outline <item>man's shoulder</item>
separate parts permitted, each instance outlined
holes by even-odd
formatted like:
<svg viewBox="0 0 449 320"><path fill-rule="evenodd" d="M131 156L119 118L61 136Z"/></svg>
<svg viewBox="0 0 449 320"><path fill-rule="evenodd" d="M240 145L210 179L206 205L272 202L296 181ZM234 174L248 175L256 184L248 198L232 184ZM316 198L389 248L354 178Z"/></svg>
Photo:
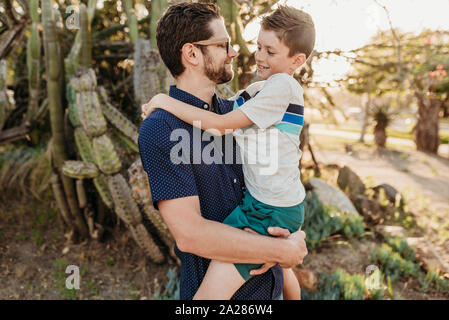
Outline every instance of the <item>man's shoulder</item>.
<svg viewBox="0 0 449 320"><path fill-rule="evenodd" d="M157 109L148 117L143 121L139 129L139 140L146 139L144 138L150 137L152 141L157 142L165 139L170 136L172 130L181 127L183 122L179 119L170 113L166 111L161 109Z"/></svg>
<svg viewBox="0 0 449 320"><path fill-rule="evenodd" d="M233 110L233 106L234 102L233 100L229 100L221 97L217 95L217 101L223 114L227 113Z"/></svg>

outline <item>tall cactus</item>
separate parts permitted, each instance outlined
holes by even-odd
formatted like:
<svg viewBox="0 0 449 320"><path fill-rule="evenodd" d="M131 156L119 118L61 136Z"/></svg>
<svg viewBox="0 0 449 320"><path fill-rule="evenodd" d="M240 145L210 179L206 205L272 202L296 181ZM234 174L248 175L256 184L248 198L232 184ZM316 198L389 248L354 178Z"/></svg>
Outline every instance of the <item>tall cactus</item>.
<svg viewBox="0 0 449 320"><path fill-rule="evenodd" d="M124 2L126 14L128 19L127 22L129 30L129 34L132 42L134 44L136 43L139 37L138 36L138 27L137 18L135 14L134 7L134 1L132 0L125 0Z"/></svg>
<svg viewBox="0 0 449 320"><path fill-rule="evenodd" d="M39 104L40 74L41 43L38 28L39 19L38 12L38 4L39 0L31 0L29 9L31 17L30 37L28 38L27 45L27 61L28 73L29 93L28 108L26 118L30 119L34 118L37 112Z"/></svg>
<svg viewBox="0 0 449 320"><path fill-rule="evenodd" d="M167 6L167 0L152 0L151 3L151 10L150 31L150 40L151 48L155 49L157 46L156 34L157 24L158 20L162 15Z"/></svg>
<svg viewBox="0 0 449 320"><path fill-rule="evenodd" d="M156 38L157 22L164 12L168 5L167 0L153 0L151 3L151 10L150 33L150 45L151 49L157 51L157 42ZM159 88L157 93L161 92L164 93L168 93L170 85L175 83L174 79L164 64L160 58L160 60L157 69L157 74L159 81Z"/></svg>
<svg viewBox="0 0 449 320"><path fill-rule="evenodd" d="M75 127L75 140L82 159L86 162L72 161L65 161L64 173L71 177L80 179L89 178L94 178L94 182L105 204L112 208L119 217L126 225L138 244L154 262L159 263L164 262L164 255L150 234L142 224L142 215L136 202L133 198L131 189L121 173L122 165L111 139L106 133L105 121L96 90L96 78L93 70L80 68L71 80L70 84L76 94L75 110L78 116L71 116L79 122L72 122ZM134 140L137 136L137 128L112 107L108 105L105 112L112 123L120 127L122 132Z"/></svg>
<svg viewBox="0 0 449 320"><path fill-rule="evenodd" d="M65 195L69 210L76 226L76 230L85 239L88 235L88 230L80 211L77 199L73 180L67 177L62 174L62 167L67 157L64 136L64 128L63 113L61 97L61 86L60 77L63 71L61 64L61 49L57 38L55 22L53 15L52 0L42 0L42 20L43 28L45 57L48 103L49 103L51 128L53 139L52 148L52 152L55 168L61 180ZM61 198L59 202L64 201Z"/></svg>
<svg viewBox="0 0 449 320"><path fill-rule="evenodd" d="M80 7L80 27L71 50L63 65L61 52L52 4L52 0L42 0L42 22L43 26L47 91L51 127L53 136L51 145L53 166L55 171L52 181L53 192L64 221L71 229L76 231L84 238L90 237L94 239L100 238L103 231L101 224L104 213L99 213L95 221L92 207L89 203L83 180L91 178L101 198L100 207L104 204L115 213L125 224L138 244L155 263L162 263L165 258L161 245L173 247L174 241L159 213L151 205L151 199L148 183L142 203L134 199L135 179L127 182L122 174L122 163L112 138L108 134L107 121L119 131L119 137L137 153L137 144L138 128L109 103L106 91L102 88L97 88L97 80L94 70L90 69L91 64L90 24L97 0L89 0L89 9L83 3ZM73 135L80 160L68 160L66 154L62 101L64 92L68 103L68 119L74 128ZM142 65L142 69L156 76L160 62L156 52L151 51L148 40L138 60L146 64ZM157 231L153 234L145 227L143 219L145 215ZM159 91L159 83L157 79L148 85L153 93ZM144 171L139 160L137 165L140 173ZM132 7L128 3L127 12L133 14ZM135 39L137 48L140 39ZM30 6L36 6L34 1ZM66 91L60 90L65 86ZM172 250L171 255L175 257Z"/></svg>
<svg viewBox="0 0 449 320"><path fill-rule="evenodd" d="M125 7L128 21L129 35L134 46L134 54L133 58L134 62L133 80L134 94L136 101L136 115L140 115L140 106L148 101L151 97L160 92L167 92L167 85L171 84L174 82L161 60L157 51L156 38L156 26L158 19L167 5L167 0L153 0L151 3L150 40L143 39L138 37L137 23L132 0L125 0Z"/></svg>
<svg viewBox="0 0 449 320"><path fill-rule="evenodd" d="M66 72L67 80L69 80L74 74L78 67L82 66L89 68L91 64L91 49L92 47L90 27L94 14L97 0L89 0L87 9L84 4L81 4L79 12L79 17L80 29L77 33L73 44L69 54L64 61Z"/></svg>
<svg viewBox="0 0 449 320"><path fill-rule="evenodd" d="M88 10L85 4L81 4L80 9L80 26L81 24L80 33L81 42L80 57L80 65L87 68L91 66L92 55L91 54L92 49L91 36L91 29L88 14Z"/></svg>
<svg viewBox="0 0 449 320"><path fill-rule="evenodd" d="M149 41L144 39L138 39L134 46L134 69L133 73L134 91L136 102L139 107L150 100L150 98L160 91L160 81L158 73L159 67L161 64L161 60L157 51L151 50Z"/></svg>

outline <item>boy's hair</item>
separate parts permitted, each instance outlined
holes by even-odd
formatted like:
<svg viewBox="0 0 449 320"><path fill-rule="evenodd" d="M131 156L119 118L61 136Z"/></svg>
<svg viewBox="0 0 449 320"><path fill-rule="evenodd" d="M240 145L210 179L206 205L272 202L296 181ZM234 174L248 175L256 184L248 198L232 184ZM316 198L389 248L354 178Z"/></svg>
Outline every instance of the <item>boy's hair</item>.
<svg viewBox="0 0 449 320"><path fill-rule="evenodd" d="M157 45L162 59L173 76L176 77L183 73L185 69L181 61L181 50L184 44L208 39L212 37L213 33L208 24L215 19L221 18L217 5L206 3L190 3L184 2L169 7L158 22L156 33Z"/></svg>
<svg viewBox="0 0 449 320"><path fill-rule="evenodd" d="M307 59L312 52L315 44L315 29L313 21L309 14L301 10L287 6L279 6L274 12L262 19L261 26L264 30L270 31L274 31L283 44L285 44L289 49L289 57L290 57L298 53L304 53Z"/></svg>

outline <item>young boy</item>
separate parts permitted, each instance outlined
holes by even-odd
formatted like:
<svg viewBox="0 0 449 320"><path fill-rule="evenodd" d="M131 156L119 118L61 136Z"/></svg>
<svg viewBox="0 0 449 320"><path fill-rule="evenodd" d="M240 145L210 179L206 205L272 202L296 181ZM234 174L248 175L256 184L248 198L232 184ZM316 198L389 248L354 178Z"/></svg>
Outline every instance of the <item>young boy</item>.
<svg viewBox="0 0 449 320"><path fill-rule="evenodd" d="M299 148L299 137L303 123L304 105L302 88L292 76L295 71L303 65L312 52L315 41L315 27L309 14L291 7L281 6L271 14L263 18L257 43L259 48L255 54L258 76L264 80L252 84L244 91L240 91L230 100L235 100L233 112L221 115L199 109L162 94L157 95L147 104L143 106L144 116L148 116L156 108L162 108L184 121L216 135L226 134L232 132L240 148L244 160L243 170L247 191L244 196L243 203L233 210L223 223L242 229L249 228L261 234L268 235L267 226L277 226L286 228L293 232L298 230L304 221L304 202L305 192L300 180L299 161L302 154ZM230 299L237 289L251 278L251 270L260 268L260 265L240 264L231 264L212 260L194 299ZM292 270L284 268L284 299L300 299L300 287ZM268 156L254 153L255 147L270 151ZM273 164L274 160L277 171L268 173L267 164ZM247 160L257 158L255 163Z"/></svg>

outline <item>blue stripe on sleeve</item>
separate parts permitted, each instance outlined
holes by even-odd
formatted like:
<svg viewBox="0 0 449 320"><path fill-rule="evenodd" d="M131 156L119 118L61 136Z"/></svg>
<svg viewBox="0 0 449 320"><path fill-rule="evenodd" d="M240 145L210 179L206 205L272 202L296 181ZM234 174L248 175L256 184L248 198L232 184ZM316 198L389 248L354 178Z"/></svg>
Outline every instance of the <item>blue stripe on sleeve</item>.
<svg viewBox="0 0 449 320"><path fill-rule="evenodd" d="M303 117L302 115L298 115L289 113L285 113L282 119L283 122L286 122L298 125L303 125Z"/></svg>
<svg viewBox="0 0 449 320"><path fill-rule="evenodd" d="M298 126L293 124L282 122L275 125L274 126L283 132L298 135L300 135L301 129L302 131L302 126Z"/></svg>

